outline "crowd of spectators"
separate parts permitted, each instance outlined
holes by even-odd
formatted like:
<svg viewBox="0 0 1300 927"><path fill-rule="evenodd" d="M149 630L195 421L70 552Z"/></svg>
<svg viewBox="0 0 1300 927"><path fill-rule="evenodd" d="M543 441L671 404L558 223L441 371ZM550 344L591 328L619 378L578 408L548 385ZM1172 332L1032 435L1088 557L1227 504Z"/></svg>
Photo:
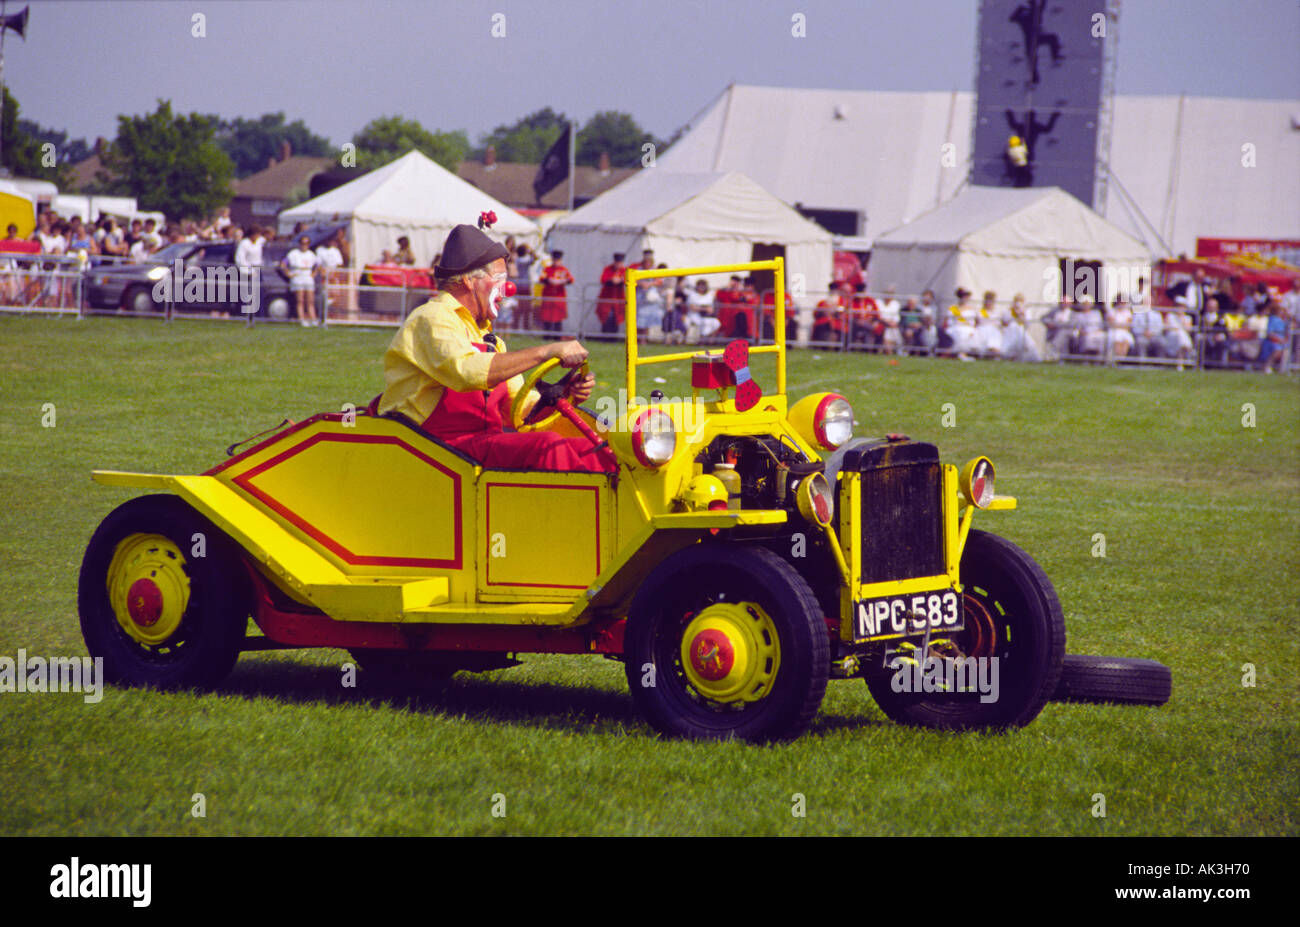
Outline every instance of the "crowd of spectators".
<svg viewBox="0 0 1300 927"><path fill-rule="evenodd" d="M1099 362L1150 359L1175 365L1231 366L1271 370L1279 367L1293 340L1300 341L1300 291L1294 289L1279 297L1260 283L1239 305L1226 290L1212 288L1199 273L1167 291L1172 305L1154 305L1142 279L1134 303L1121 293L1105 304L1083 294L1051 306L1030 306L1022 292L1008 300L986 290L978 301L968 289L959 287L946 307L929 290L901 298L892 285L873 295L863 284L840 283L813 307L809 343L818 347L888 354L926 354L963 360L998 359L1031 363L1063 359ZM636 287L638 333L645 341L722 342L733 338L774 337L773 294L746 278L735 276L714 291L707 278L645 278ZM628 265L625 254L616 254L603 271L593 308L582 305L565 293L574 280L558 251L546 259L511 241L513 258L508 269L519 293L499 322L506 328L559 331L571 308L591 314L579 328L583 337L617 335L625 326L625 282L628 268L664 268L647 249L639 263ZM795 306L787 293L787 339L796 338Z"/></svg>
<svg viewBox="0 0 1300 927"><path fill-rule="evenodd" d="M1008 301L987 290L977 304L971 291L959 286L945 308L931 290L900 298L892 285L873 295L863 283L843 282L815 303L808 337L813 346L888 354L929 354L962 360L999 359L1027 362L1061 359L1104 361L1147 358L1176 365L1252 367L1270 372L1300 348L1300 287L1279 296L1260 283L1238 302L1227 287L1213 287L1200 269L1169 288L1156 306L1141 280L1132 303L1120 293L1107 304L1082 295L1033 312L1020 292ZM273 228L235 225L224 207L208 220L172 222L160 229L152 218L121 223L107 216L89 226L76 215L66 219L48 210L41 213L27 248L38 253L20 266L17 254L0 259L0 293L8 303L25 298L28 305L64 305L73 289L67 280L89 264L111 261L141 262L170 243L235 240L235 262L243 267L262 264L264 245L277 237ZM540 254L529 245L507 238L508 274L518 293L504 302L498 326L559 337L572 313L592 313L579 327L583 336L616 336L625 326L625 282L628 269L666 269L648 248L631 266L619 252L603 270L593 308L571 296L576 278L563 262L563 251ZM637 333L646 341L677 343L721 342L736 338L774 338L774 293L736 274L714 291L707 278L651 277L637 281ZM302 243L281 262L296 294L296 316L304 325L316 322L317 295L335 294L329 302L356 314L357 298L346 237L341 233L314 250ZM415 259L409 238L402 235L378 263L414 269ZM787 293L787 339L795 341L797 308ZM301 226L285 237L299 241ZM5 241L16 242L13 225Z"/></svg>

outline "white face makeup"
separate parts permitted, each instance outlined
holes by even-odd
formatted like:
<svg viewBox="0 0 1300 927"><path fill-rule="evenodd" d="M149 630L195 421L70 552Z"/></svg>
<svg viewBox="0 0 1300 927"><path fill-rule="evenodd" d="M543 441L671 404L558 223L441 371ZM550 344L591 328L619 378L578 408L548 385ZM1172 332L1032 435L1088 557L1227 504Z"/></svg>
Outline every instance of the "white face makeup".
<svg viewBox="0 0 1300 927"><path fill-rule="evenodd" d="M503 295L504 285L504 281L494 283L494 285L489 295L488 311L491 318L496 319L499 313L499 302Z"/></svg>

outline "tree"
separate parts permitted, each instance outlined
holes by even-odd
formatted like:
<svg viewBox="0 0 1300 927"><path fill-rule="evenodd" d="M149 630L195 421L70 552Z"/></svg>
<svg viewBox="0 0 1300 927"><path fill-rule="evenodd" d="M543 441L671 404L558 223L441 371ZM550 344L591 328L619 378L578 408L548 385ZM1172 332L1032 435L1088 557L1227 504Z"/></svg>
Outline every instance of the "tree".
<svg viewBox="0 0 1300 927"><path fill-rule="evenodd" d="M236 176L242 178L266 168L271 157L279 158L283 142L288 141L293 154L324 157L335 153L328 139L312 133L300 119L288 124L283 112L265 114L255 119L236 118L231 121L223 121L218 129L217 142L234 163Z"/></svg>
<svg viewBox="0 0 1300 927"><path fill-rule="evenodd" d="M375 118L352 138L357 150L357 168L371 170L393 161L412 150L418 150L454 174L461 160L469 154L470 146L467 134L462 130L447 132L431 132L415 121L395 116Z"/></svg>
<svg viewBox="0 0 1300 927"><path fill-rule="evenodd" d="M485 155L487 146L495 146L497 159L501 161L524 163L540 163L549 149L559 137L568 120L563 114L557 114L548 106L520 119L512 125L501 125L482 137L480 146L475 152L475 157L481 160Z"/></svg>
<svg viewBox="0 0 1300 927"><path fill-rule="evenodd" d="M59 159L59 148L42 148L46 140L32 134L28 127L35 127L34 123L18 118L19 105L5 86L3 93L2 112L0 116L0 163L14 176L48 180L65 189L71 182L71 175L67 165Z"/></svg>
<svg viewBox="0 0 1300 927"><path fill-rule="evenodd" d="M201 218L209 215L231 198L230 182L234 169L232 161L214 140L220 123L219 117L194 113L187 116L173 114L170 101L159 100L158 110L145 116L119 116L118 136L106 149L103 156L104 168L97 179L111 194L135 196L141 209L163 211L171 218Z"/></svg>
<svg viewBox="0 0 1300 927"><path fill-rule="evenodd" d="M609 153L611 167L636 168L641 166L643 155L643 145L647 143L653 144L658 148L663 147L663 143L641 128L629 114L614 111L602 111L592 116L578 133L575 160L578 165L597 166L601 153Z"/></svg>
<svg viewBox="0 0 1300 927"><path fill-rule="evenodd" d="M43 127L36 123L25 119L18 119L17 124L20 131L25 132L36 140L39 146L47 142L54 145L53 154L59 164L74 164L90 156L92 150L84 138L70 139L66 131Z"/></svg>

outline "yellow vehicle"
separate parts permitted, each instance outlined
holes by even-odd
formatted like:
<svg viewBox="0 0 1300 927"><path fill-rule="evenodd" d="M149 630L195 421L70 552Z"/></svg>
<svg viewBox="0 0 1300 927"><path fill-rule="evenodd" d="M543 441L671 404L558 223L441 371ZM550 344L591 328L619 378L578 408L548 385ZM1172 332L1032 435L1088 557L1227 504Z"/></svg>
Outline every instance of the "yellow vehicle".
<svg viewBox="0 0 1300 927"><path fill-rule="evenodd" d="M1019 547L971 527L977 510L1014 509L1014 499L993 494L993 465L981 456L960 467L941 462L935 446L898 435L854 439L850 403L831 392L787 402L784 304L775 306L775 345L639 356L634 288L638 279L761 270L775 274L777 300L784 294L783 264L779 259L733 266L627 272L626 408L603 416L560 403L539 422L515 417L516 428L550 428L608 443L618 460L617 474L487 470L408 422L361 412L324 413L288 427L198 476L95 471L99 483L161 491L133 499L109 514L91 539L80 575L79 606L86 643L114 682L158 686L211 686L227 674L242 650L346 647L366 672L438 675L508 666L522 653L585 653L623 659L634 703L656 730L675 737L771 740L799 736L818 711L829 678L862 678L886 714L902 723L941 728L995 728L1028 724L1052 695L1062 670L1065 630L1058 598L1043 571ZM692 397L638 399L638 372L651 364L691 363ZM775 388L764 393L748 373L748 355L775 355ZM531 372L528 386L540 386L552 360Z"/></svg>

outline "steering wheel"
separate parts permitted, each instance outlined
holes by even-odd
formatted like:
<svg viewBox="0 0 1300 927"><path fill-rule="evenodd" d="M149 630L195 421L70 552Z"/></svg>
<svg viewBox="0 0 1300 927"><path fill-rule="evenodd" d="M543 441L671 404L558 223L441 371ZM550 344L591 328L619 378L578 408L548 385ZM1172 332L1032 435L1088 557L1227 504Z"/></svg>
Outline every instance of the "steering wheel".
<svg viewBox="0 0 1300 927"><path fill-rule="evenodd" d="M527 376L523 385L516 394L511 406L511 424L517 432L526 433L546 429L562 416L572 423L597 449L608 445L577 412L564 396L572 376L585 377L589 374L589 364L585 362L575 368L555 385L541 384L541 378L561 364L559 358L551 358L535 367ZM523 410L527 397L534 388L538 390L540 397L529 417L524 417ZM540 409L554 405L555 411L540 418L535 417Z"/></svg>

